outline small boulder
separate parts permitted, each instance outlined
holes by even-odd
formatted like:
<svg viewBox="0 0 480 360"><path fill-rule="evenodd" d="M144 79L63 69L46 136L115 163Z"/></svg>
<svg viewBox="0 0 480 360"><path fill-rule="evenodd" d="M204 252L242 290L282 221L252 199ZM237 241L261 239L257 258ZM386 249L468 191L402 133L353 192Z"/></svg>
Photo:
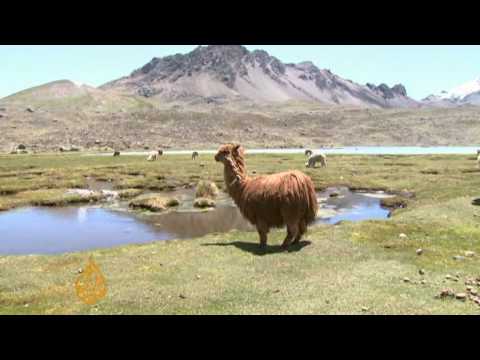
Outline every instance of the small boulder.
<svg viewBox="0 0 480 360"><path fill-rule="evenodd" d="M420 275L424 275L425 274L425 270L424 269L420 269L419 272Z"/></svg>
<svg viewBox="0 0 480 360"><path fill-rule="evenodd" d="M405 283L409 283L411 281L408 277L404 277L403 280Z"/></svg>
<svg viewBox="0 0 480 360"><path fill-rule="evenodd" d="M455 293L455 298L459 300L465 301L467 297L466 293L457 293L456 295Z"/></svg>
<svg viewBox="0 0 480 360"><path fill-rule="evenodd" d="M464 257L473 257L475 256L475 252L471 251L465 251L464 255L466 256Z"/></svg>
<svg viewBox="0 0 480 360"><path fill-rule="evenodd" d="M400 233L399 236L401 239L406 239L407 237L407 235L403 233Z"/></svg>
<svg viewBox="0 0 480 360"><path fill-rule="evenodd" d="M476 283L475 279L471 278L467 278L465 281L465 285L475 285Z"/></svg>
<svg viewBox="0 0 480 360"><path fill-rule="evenodd" d="M421 249L417 249L416 252L417 255L422 255L423 253L423 249L419 248Z"/></svg>
<svg viewBox="0 0 480 360"><path fill-rule="evenodd" d="M454 258L452 259L459 261L465 260L465 257L463 256L457 255L452 257Z"/></svg>

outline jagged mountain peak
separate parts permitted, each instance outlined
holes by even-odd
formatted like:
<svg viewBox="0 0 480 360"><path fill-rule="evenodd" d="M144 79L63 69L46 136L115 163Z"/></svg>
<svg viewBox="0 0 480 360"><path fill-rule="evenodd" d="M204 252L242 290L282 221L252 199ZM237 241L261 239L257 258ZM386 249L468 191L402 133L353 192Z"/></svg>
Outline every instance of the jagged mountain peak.
<svg viewBox="0 0 480 360"><path fill-rule="evenodd" d="M408 97L404 85L398 84L391 88L384 84L367 86L357 84L350 80L346 80L326 69L321 69L309 60L295 64L285 64L279 59L260 49L251 51L240 45L209 45L198 47L186 54L176 54L160 58L156 57L140 68L134 71L128 76L103 85L102 88L111 88L147 97L156 97L163 100L186 100L207 98L246 99L258 102L273 102L291 100L312 101L331 104L385 107L402 107L419 106L416 102Z"/></svg>

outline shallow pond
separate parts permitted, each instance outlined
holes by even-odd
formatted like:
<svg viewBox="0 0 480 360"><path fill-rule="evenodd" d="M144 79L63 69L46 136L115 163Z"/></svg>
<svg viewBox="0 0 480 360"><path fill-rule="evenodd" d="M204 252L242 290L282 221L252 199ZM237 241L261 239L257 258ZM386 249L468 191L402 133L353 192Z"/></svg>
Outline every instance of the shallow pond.
<svg viewBox="0 0 480 360"><path fill-rule="evenodd" d="M238 210L229 199L223 198L218 203L217 208L207 211L196 211L188 210L188 206L182 205L178 210L162 214L140 214L127 211L121 203L112 204L109 208L97 206L53 208L24 208L0 213L0 254L40 254L73 252L99 248L104 248L127 244L145 243L157 240L184 239L202 236L213 233L224 233L234 229L245 231L254 231L253 227L245 221ZM388 195L379 193L373 194L352 193L346 188L328 190L317 194L320 209L315 224L325 223L333 224L343 220L356 221L372 219L386 219L390 212L380 206L380 198ZM190 200L187 192L174 194L188 204ZM335 191L335 196L329 196Z"/></svg>

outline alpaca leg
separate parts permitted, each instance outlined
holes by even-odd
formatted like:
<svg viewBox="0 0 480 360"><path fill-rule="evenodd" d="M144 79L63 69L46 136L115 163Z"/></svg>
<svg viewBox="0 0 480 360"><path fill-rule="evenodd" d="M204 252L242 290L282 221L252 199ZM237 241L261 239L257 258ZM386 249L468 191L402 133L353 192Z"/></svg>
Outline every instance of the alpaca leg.
<svg viewBox="0 0 480 360"><path fill-rule="evenodd" d="M268 227L263 224L257 224L257 230L259 234L260 240L260 247L261 249L265 249L267 245L267 235L269 231Z"/></svg>
<svg viewBox="0 0 480 360"><path fill-rule="evenodd" d="M296 237L298 233L298 224L296 224L290 223L292 224L287 224L287 235L284 241L281 246L283 249L287 248L290 244L292 240L292 239Z"/></svg>
<svg viewBox="0 0 480 360"><path fill-rule="evenodd" d="M287 225L287 235L282 244L282 248L284 248L288 246L290 242L293 237L293 235L289 227Z"/></svg>
<svg viewBox="0 0 480 360"><path fill-rule="evenodd" d="M259 233L260 237L260 247L261 249L265 249L267 245L267 233L263 232L261 232Z"/></svg>
<svg viewBox="0 0 480 360"><path fill-rule="evenodd" d="M300 221L299 226L298 233L296 237L294 239L292 243L293 244L298 244L300 241L302 237L305 233L307 228L306 225L305 221Z"/></svg>

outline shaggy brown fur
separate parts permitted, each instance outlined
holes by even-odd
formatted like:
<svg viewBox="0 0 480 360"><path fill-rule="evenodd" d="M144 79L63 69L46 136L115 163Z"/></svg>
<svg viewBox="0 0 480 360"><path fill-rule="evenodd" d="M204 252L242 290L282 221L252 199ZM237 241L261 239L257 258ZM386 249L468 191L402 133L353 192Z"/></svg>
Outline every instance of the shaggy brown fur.
<svg viewBox="0 0 480 360"><path fill-rule="evenodd" d="M299 171L291 171L251 178L247 175L243 150L240 145L226 144L220 147L214 159L224 164L224 178L228 192L246 219L256 227L260 237L260 246L265 249L267 242L267 234L271 228L287 226L287 235L282 245L285 249L291 242L298 243L307 229L307 225L314 221L318 208L314 184L308 176Z"/></svg>
<svg viewBox="0 0 480 360"><path fill-rule="evenodd" d="M313 154L312 150L308 149L306 150L305 151L305 156L309 157Z"/></svg>

